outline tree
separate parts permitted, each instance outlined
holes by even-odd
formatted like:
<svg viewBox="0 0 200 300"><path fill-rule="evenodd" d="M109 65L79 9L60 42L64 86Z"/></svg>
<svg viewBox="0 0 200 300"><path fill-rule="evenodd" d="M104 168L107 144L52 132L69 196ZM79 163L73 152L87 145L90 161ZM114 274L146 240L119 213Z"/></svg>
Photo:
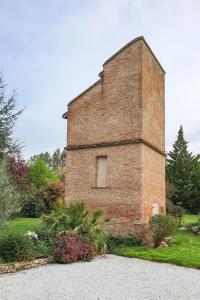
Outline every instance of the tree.
<svg viewBox="0 0 200 300"><path fill-rule="evenodd" d="M38 155L31 156L29 161L30 163L34 162L39 158L43 160L48 166L51 170L52 166L53 162L52 164L52 158L50 153L48 152L44 152L46 153L41 153Z"/></svg>
<svg viewBox="0 0 200 300"><path fill-rule="evenodd" d="M52 156L53 164L53 169L56 170L60 167L61 163L61 153L59 148L57 148L54 152Z"/></svg>
<svg viewBox="0 0 200 300"><path fill-rule="evenodd" d="M7 165L8 173L10 177L11 181L16 187L19 192L26 192L28 191L30 186L29 184L28 171L28 167L26 161L19 158L18 159L15 157L9 157L8 160Z"/></svg>
<svg viewBox="0 0 200 300"><path fill-rule="evenodd" d="M28 168L30 181L37 189L39 189L46 186L50 182L55 182L57 179L56 175L51 171L47 165L42 159L38 158L35 162L31 163Z"/></svg>
<svg viewBox="0 0 200 300"><path fill-rule="evenodd" d="M0 161L0 227L4 226L6 221L13 213L17 211L18 207L18 205L19 195L14 186L10 183L6 168L6 161L2 159Z"/></svg>
<svg viewBox="0 0 200 300"><path fill-rule="evenodd" d="M47 165L59 178L64 184L65 180L65 174L66 156L66 152L64 148L62 152L61 151L58 147L53 153L52 155L48 152L38 154L40 155L35 155L31 157L30 158L29 163L31 163L35 162L38 158L43 160Z"/></svg>
<svg viewBox="0 0 200 300"><path fill-rule="evenodd" d="M63 167L67 166L66 165L66 151L64 148L63 151L61 153L60 160L62 168Z"/></svg>
<svg viewBox="0 0 200 300"><path fill-rule="evenodd" d="M53 153L52 157L53 163L53 169L59 178L64 184L65 181L65 172L66 156L66 152L64 148L62 152L61 152L59 148Z"/></svg>
<svg viewBox="0 0 200 300"><path fill-rule="evenodd" d="M11 96L6 99L6 94L5 85L2 78L2 75L0 75L0 155L1 159L4 155L10 154L14 154L19 155L21 148L20 144L16 141L14 140L13 135L13 130L16 122L23 110L20 110L16 111L16 94L14 91Z"/></svg>
<svg viewBox="0 0 200 300"><path fill-rule="evenodd" d="M172 151L169 152L167 158L166 170L167 178L169 182L173 187L172 191L170 191L170 196L173 203L182 202L183 207L188 209L192 212L196 212L200 211L200 166L199 155L196 156L189 152L187 147L188 143L184 138L184 133L183 128L181 125L178 134L177 139L174 144Z"/></svg>

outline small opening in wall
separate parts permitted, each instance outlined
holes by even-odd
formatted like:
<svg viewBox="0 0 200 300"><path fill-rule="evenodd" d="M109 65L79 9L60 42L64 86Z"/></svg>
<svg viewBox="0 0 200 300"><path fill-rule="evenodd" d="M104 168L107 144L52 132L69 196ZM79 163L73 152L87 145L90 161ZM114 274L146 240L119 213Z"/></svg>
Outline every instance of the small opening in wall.
<svg viewBox="0 0 200 300"><path fill-rule="evenodd" d="M96 158L97 164L97 187L103 188L101 187L106 187L107 175L107 157L105 156L100 156Z"/></svg>
<svg viewBox="0 0 200 300"><path fill-rule="evenodd" d="M152 216L155 215L159 214L158 213L158 203L156 202L155 201L152 205Z"/></svg>

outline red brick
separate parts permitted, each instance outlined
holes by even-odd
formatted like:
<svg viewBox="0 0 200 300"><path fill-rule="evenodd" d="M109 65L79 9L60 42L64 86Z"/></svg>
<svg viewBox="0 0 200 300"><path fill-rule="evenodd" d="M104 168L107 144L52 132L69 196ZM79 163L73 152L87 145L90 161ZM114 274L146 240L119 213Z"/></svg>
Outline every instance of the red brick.
<svg viewBox="0 0 200 300"><path fill-rule="evenodd" d="M164 154L165 144L164 132L165 128L164 89L164 71L143 38L138 38L125 47L104 64L102 78L91 88L79 96L68 105L67 163L66 174L66 203L73 201L84 201L90 210L103 209L111 221L103 225L105 229L115 235L126 235L130 233L141 233L147 224L152 212L152 204L156 201L159 205L159 213L165 212L165 158ZM107 188L96 188L96 156L107 156Z"/></svg>

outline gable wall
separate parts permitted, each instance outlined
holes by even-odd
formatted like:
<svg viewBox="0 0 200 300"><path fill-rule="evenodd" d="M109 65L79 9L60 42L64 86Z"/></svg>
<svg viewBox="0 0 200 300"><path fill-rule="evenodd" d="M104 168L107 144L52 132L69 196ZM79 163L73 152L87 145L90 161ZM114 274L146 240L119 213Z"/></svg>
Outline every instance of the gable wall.
<svg viewBox="0 0 200 300"><path fill-rule="evenodd" d="M68 145L92 144L105 142L127 140L137 138L141 135L141 60L142 42L138 40L138 42L130 46L106 64L104 66L103 78L101 82L83 95L74 102L69 105L68 116L68 124L71 124L68 128Z"/></svg>

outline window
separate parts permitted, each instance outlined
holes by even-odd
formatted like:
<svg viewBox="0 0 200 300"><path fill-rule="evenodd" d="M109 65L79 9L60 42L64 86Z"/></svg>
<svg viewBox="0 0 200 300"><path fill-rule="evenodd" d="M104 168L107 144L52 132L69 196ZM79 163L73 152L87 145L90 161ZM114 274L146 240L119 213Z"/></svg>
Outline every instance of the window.
<svg viewBox="0 0 200 300"><path fill-rule="evenodd" d="M158 213L158 203L154 202L156 203L153 203L152 208L152 216L155 215L159 214Z"/></svg>
<svg viewBox="0 0 200 300"><path fill-rule="evenodd" d="M106 181L107 165L107 157L105 156L100 156L102 157L97 157L97 187L106 187Z"/></svg>

